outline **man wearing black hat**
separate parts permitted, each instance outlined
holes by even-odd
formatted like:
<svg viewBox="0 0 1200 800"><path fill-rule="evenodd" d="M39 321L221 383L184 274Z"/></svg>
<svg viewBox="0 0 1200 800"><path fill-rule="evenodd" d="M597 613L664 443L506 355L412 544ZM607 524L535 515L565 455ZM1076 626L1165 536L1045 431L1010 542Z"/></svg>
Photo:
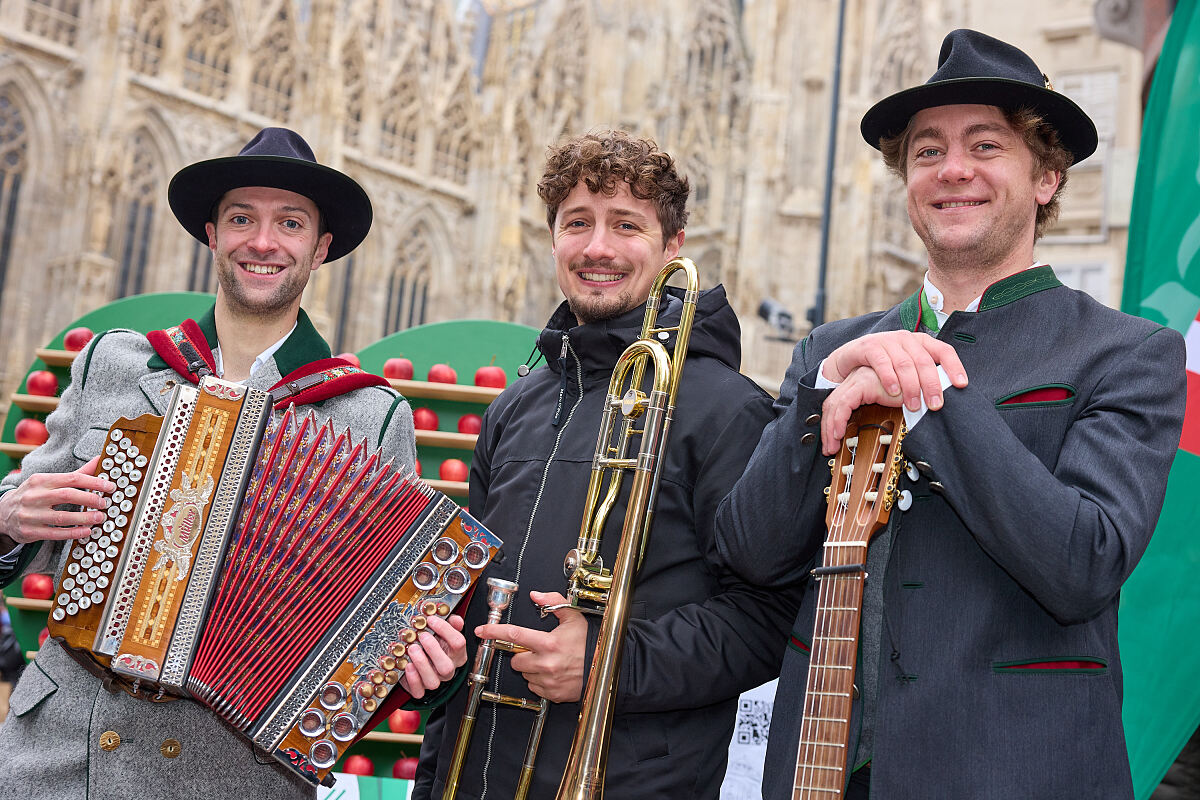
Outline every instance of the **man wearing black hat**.
<svg viewBox="0 0 1200 800"><path fill-rule="evenodd" d="M838 451L851 411L870 403L906 408L905 467L888 525L872 542L858 579L866 578L852 715L848 724L826 721L824 711L840 700L814 693L806 710L815 723L836 731L844 746L800 741L819 581L813 580L796 621L775 702L763 792L765 798L840 796L821 787L847 788L848 798L1038 798L1131 798L1132 790L1121 720L1121 674L1117 638L1118 592L1150 541L1180 432L1184 402L1184 347L1177 332L1114 311L1061 284L1050 266L1034 260L1034 241L1054 219L1067 168L1095 151L1094 124L1072 101L1056 93L1031 59L1015 47L974 31L958 30L946 37L936 73L927 84L885 98L864 115L862 134L906 185L910 220L929 253L923 288L892 309L818 327L796 349L769 426L745 474L718 512L718 546L725 560L750 582L783 586L824 564L824 488L830 480L826 457ZM835 647L822 629L820 647Z"/></svg>
<svg viewBox="0 0 1200 800"><path fill-rule="evenodd" d="M145 336L125 329L97 334L73 364L71 383L47 421L50 440L23 460L21 475L0 483L0 584L13 580L23 569L58 573L63 543L89 534L108 501L91 492L113 492L114 486L92 475L107 431L116 418L165 413L173 385L210 373L271 392L277 405L310 404L321 419L328 417L402 466L415 462L415 441L409 404L379 380L334 358L300 306L301 295L313 270L352 251L368 233L373 212L364 190L348 176L317 163L309 146L293 131L268 127L236 155L186 166L173 178L168 193L171 207L186 230L211 248L219 284L215 305L203 318ZM313 795L313 788L220 724L211 712L192 701L154 702L136 686L93 674L49 639L12 694L9 716L0 731L0 797L280 798ZM431 617L436 639L423 633L403 682L415 697L437 686L465 661L465 641L454 625ZM78 511L54 510L64 503L83 507Z"/></svg>

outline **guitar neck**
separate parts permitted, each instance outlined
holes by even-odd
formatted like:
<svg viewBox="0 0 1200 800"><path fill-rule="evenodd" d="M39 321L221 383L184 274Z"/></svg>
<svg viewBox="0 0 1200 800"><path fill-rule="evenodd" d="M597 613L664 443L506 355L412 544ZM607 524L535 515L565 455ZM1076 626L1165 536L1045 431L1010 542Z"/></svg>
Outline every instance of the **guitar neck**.
<svg viewBox="0 0 1200 800"><path fill-rule="evenodd" d="M849 760L847 751L864 587L866 544L839 543L825 545L823 574L818 575L820 581L799 743L793 800L841 800ZM846 572L828 572L830 568L846 568Z"/></svg>
<svg viewBox="0 0 1200 800"><path fill-rule="evenodd" d="M846 785L851 713L869 540L886 524L891 510L902 459L899 446L905 434L902 411L868 404L853 411L838 456L830 462L831 474L826 521L828 534L823 549L822 565L811 572L819 583L794 786L793 800L841 800Z"/></svg>

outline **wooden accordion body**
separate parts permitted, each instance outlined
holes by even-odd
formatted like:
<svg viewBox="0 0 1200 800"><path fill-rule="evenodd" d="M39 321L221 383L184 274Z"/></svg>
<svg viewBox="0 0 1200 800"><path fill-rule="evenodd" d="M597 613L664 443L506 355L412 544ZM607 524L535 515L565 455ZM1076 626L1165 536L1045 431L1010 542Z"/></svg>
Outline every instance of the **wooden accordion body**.
<svg viewBox="0 0 1200 800"><path fill-rule="evenodd" d="M198 387L176 386L166 417L121 418L110 428L98 474L117 484L106 522L70 547L51 611L49 634L152 693L190 696L208 706L259 747L313 783L322 782L343 751L365 729L403 673L406 651L433 615L447 616L496 553L501 542L447 497L392 466L350 435L293 408L273 416L270 394L208 376Z"/></svg>

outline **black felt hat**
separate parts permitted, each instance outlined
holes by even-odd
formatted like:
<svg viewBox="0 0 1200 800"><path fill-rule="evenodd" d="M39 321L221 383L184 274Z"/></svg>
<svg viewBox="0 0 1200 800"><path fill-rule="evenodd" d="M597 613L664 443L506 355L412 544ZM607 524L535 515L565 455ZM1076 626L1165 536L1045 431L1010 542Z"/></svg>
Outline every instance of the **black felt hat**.
<svg viewBox="0 0 1200 800"><path fill-rule="evenodd" d="M371 203L362 187L347 175L318 163L310 147L299 134L286 128L264 128L235 156L202 161L183 168L172 179L168 189L168 200L174 214L188 232L207 246L208 240L205 225L212 220L215 207L225 193L235 188L261 186L288 190L309 198L315 203L332 238L326 262L333 261L347 254L360 244L370 230L372 219Z"/></svg>
<svg viewBox="0 0 1200 800"><path fill-rule="evenodd" d="M925 84L899 92L881 100L865 113L860 128L864 139L878 150L882 138L894 136L903 131L914 114L926 108L958 104L985 104L1011 111L1030 107L1056 129L1065 148L1073 154L1075 164L1095 152L1098 138L1094 123L1081 108L1068 98L1052 89L1050 82L1029 56L1014 46L973 30L959 29L948 34L942 44L937 70Z"/></svg>

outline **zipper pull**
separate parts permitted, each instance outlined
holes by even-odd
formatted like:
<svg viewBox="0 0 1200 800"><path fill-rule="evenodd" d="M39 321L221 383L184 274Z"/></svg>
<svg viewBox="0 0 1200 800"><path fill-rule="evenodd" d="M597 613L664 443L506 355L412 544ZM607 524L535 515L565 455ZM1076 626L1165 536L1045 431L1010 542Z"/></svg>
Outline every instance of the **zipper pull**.
<svg viewBox="0 0 1200 800"><path fill-rule="evenodd" d="M563 409L565 396L567 387L567 359L569 340L568 334L564 333L562 337L562 346L559 359L560 369L560 389L558 401L552 423L555 428L559 425Z"/></svg>

